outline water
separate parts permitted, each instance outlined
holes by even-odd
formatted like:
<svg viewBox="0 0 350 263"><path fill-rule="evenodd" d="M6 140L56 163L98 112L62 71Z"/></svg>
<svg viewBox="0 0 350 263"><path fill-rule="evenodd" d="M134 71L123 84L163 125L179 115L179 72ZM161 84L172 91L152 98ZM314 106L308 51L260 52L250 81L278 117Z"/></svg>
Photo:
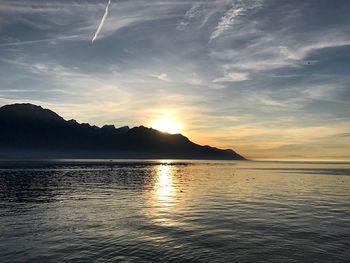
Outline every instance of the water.
<svg viewBox="0 0 350 263"><path fill-rule="evenodd" d="M0 162L0 262L7 262L350 262L350 163L302 163L186 161L119 161L107 162L102 160L88 161L65 161L49 162Z"/></svg>

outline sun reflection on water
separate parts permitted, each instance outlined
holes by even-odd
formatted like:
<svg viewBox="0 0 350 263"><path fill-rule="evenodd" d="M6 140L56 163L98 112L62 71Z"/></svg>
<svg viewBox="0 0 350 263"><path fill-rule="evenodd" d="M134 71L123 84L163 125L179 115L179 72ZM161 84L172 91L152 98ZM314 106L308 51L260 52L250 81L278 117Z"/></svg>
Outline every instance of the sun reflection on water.
<svg viewBox="0 0 350 263"><path fill-rule="evenodd" d="M157 177L157 182L155 192L155 197L157 202L159 206L171 206L172 204L173 197L174 193L173 180L173 173L172 168L168 163L164 163L159 166L157 173L158 179Z"/></svg>
<svg viewBox="0 0 350 263"><path fill-rule="evenodd" d="M179 191L178 187L179 187L178 169L176 165L172 165L172 160L162 160L152 167L152 173L153 177L152 184L152 191L147 191L145 194L145 205L142 213L147 217L149 223L154 226L179 227L185 224L178 219L183 217L178 214L184 206L180 205L183 195L179 195L184 191Z"/></svg>

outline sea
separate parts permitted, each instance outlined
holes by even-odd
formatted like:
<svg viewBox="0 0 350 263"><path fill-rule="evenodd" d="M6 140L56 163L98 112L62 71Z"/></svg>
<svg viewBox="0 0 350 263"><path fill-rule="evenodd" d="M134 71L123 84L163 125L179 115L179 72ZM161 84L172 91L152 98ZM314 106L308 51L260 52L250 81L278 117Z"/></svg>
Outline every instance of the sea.
<svg viewBox="0 0 350 263"><path fill-rule="evenodd" d="M344 162L209 161L156 160L4 160L0 162L0 262L217 262L350 262L350 163Z"/></svg>

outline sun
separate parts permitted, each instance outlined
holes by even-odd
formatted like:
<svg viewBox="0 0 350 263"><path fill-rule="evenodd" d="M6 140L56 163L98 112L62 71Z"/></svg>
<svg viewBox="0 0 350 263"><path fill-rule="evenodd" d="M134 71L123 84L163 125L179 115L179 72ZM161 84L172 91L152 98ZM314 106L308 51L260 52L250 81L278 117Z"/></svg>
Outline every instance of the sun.
<svg viewBox="0 0 350 263"><path fill-rule="evenodd" d="M179 122L172 118L168 116L164 116L160 118L155 120L151 125L151 128L164 132L172 134L176 134L181 133L182 127L182 126Z"/></svg>

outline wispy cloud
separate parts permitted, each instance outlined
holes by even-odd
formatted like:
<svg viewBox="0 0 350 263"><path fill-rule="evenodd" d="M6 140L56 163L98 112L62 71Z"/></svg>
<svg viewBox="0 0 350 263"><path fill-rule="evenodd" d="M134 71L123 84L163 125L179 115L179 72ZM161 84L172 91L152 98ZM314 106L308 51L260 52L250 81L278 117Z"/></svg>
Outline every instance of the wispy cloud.
<svg viewBox="0 0 350 263"><path fill-rule="evenodd" d="M217 78L213 80L214 84L216 82L237 82L244 81L249 79L248 74L249 73L241 72L229 72L231 73L227 73L224 77Z"/></svg>
<svg viewBox="0 0 350 263"><path fill-rule="evenodd" d="M96 32L95 33L92 39L92 42L94 42L98 36L101 30L108 15L109 7L111 3L111 0L109 0L105 9L105 11L100 23L99 24L99 25Z"/></svg>
<svg viewBox="0 0 350 263"><path fill-rule="evenodd" d="M231 26L235 23L237 18L246 14L253 11L260 9L262 6L262 0L248 0L246 1L236 1L232 3L232 7L228 10L226 12L220 19L215 29L212 33L210 37L210 41L211 41L219 37L226 31L231 28Z"/></svg>
<svg viewBox="0 0 350 263"><path fill-rule="evenodd" d="M167 77L169 76L165 73L162 73L158 75L151 75L151 76L163 81L169 82L171 80Z"/></svg>
<svg viewBox="0 0 350 263"><path fill-rule="evenodd" d="M200 16L202 12L201 5L202 4L196 3L194 4L193 4L191 8L186 12L183 18L177 26L177 29L180 30L184 30L189 24L191 20Z"/></svg>
<svg viewBox="0 0 350 263"><path fill-rule="evenodd" d="M33 40L23 41L17 41L4 43L0 43L0 47L6 47L15 46L28 45L42 43L54 43L57 41L70 41L77 40L81 38L81 36L77 35L73 35L71 36L60 36L52 38L42 39Z"/></svg>

